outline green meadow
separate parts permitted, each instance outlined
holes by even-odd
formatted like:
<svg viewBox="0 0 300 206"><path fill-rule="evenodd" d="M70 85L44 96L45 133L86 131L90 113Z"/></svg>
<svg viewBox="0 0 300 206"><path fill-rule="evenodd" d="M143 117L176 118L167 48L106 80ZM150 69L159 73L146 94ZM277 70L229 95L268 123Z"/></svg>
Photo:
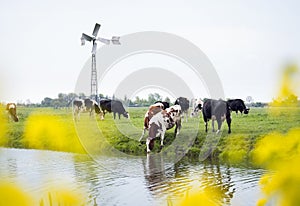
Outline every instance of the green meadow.
<svg viewBox="0 0 300 206"><path fill-rule="evenodd" d="M37 108L18 107L17 111L20 121L18 122L7 121L6 115L2 116L2 131L0 134L1 146L12 148L42 149L81 153L86 152L82 145L83 141L78 136L82 135L82 131L78 132L79 125L84 123L83 130L90 134L90 142L87 144L100 148L104 138L109 145L122 152L134 155L146 155L146 148L145 141L147 137L147 132L141 142L138 141L142 132L144 115L148 108L128 108L130 119L121 118L114 120L111 114L107 113L103 121L97 116L91 119L87 113L82 113L79 122L74 122L71 108L67 109ZM217 143L217 147L211 152L209 158L217 158L228 163L248 162L257 141L267 135L276 132L284 134L293 128L299 127L300 113L300 107L274 107L270 108L251 108L249 115L244 115L232 113L232 134L227 133L228 128L226 122L223 123L221 135ZM177 144L190 138L191 144L186 156L190 158L197 158L203 149L202 144L210 137L206 135L202 113L197 117L189 117L187 122L183 119L181 132L177 138ZM174 128L166 132L164 143L166 150L174 141ZM153 152L159 152L160 140L161 139L157 138ZM211 134L211 121L209 121L209 134ZM99 132L92 130L99 130L102 138L98 137Z"/></svg>

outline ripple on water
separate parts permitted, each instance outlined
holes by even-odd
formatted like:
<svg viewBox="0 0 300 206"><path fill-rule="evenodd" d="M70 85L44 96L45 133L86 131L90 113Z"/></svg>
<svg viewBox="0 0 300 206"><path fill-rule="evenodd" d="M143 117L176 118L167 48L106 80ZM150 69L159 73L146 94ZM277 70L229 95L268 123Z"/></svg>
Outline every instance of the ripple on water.
<svg viewBox="0 0 300 206"><path fill-rule="evenodd" d="M224 205L255 205L255 203L260 197L260 191L258 185L259 178L265 171L246 168L235 168L207 162L203 163L190 163L182 161L175 164L165 163L147 158L131 158L127 157L121 158L105 157L100 157L95 161L85 155L77 155L69 153L34 150L12 149L8 149L0 148L0 178L22 185L27 191L35 193L45 192L54 185L67 184L72 185L73 189L77 189L87 191L88 197L88 201L92 206L95 202L99 205L165 205L167 200L174 201L183 196L186 191L198 190L211 186L221 190ZM162 166L161 168L156 165Z"/></svg>

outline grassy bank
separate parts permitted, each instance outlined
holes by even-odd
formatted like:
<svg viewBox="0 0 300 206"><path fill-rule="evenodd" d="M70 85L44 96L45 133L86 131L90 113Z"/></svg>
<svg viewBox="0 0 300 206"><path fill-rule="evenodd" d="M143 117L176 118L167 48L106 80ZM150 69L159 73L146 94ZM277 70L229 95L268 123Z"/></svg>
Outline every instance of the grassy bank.
<svg viewBox="0 0 300 206"><path fill-rule="evenodd" d="M71 110L46 108L32 108L18 107L19 122L7 122L6 118L3 118L4 126L0 143L5 147L45 149L72 152L84 153L85 151L78 137L78 132L75 125L79 123L74 123ZM221 136L216 149L212 153L210 157L216 158L233 163L238 162L247 162L254 147L255 143L266 135L272 132L286 133L289 129L294 128L299 126L300 114L300 108L287 108L251 108L249 115L244 115L232 113L232 133L227 135L227 125L223 124ZM103 122L97 117L97 126L101 133L108 143L118 150L129 154L140 155L144 155L146 151L145 141L147 134L145 136L142 143L138 142L140 136L143 128L143 118L147 108L129 108L130 120L121 117L121 120L113 120L111 114L108 114ZM208 135L204 132L204 124L201 114L198 118L189 118L187 122L183 122L181 134L178 137L178 141L185 140L191 136L196 135L195 141L186 155L191 158L197 158L201 151L202 146ZM89 125L94 124L94 120L89 118L87 113L82 113L80 122L85 122L85 130L89 132L93 132ZM165 139L165 149L174 142L174 128L166 132ZM99 147L101 140L97 136L96 130L90 144ZM159 151L159 141L156 141L153 153ZM211 123L208 128L211 129Z"/></svg>

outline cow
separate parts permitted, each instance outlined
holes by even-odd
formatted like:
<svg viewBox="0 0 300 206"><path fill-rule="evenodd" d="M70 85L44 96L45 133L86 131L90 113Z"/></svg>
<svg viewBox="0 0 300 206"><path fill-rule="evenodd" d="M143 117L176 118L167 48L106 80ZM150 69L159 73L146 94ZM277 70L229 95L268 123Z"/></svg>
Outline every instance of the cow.
<svg viewBox="0 0 300 206"><path fill-rule="evenodd" d="M14 122L18 122L19 120L19 119L16 112L16 108L17 108L15 103L9 103L6 105L6 109L8 112L9 119L10 117Z"/></svg>
<svg viewBox="0 0 300 206"><path fill-rule="evenodd" d="M75 121L79 120L80 118L80 114L83 110L84 112L85 107L84 100L80 99L74 99L73 102L73 113Z"/></svg>
<svg viewBox="0 0 300 206"><path fill-rule="evenodd" d="M227 100L228 103L231 111L235 111L237 115L238 113L239 110L241 114L248 114L250 109L248 108L246 108L246 107L243 100L239 99L234 99L230 100Z"/></svg>
<svg viewBox="0 0 300 206"><path fill-rule="evenodd" d="M146 131L147 130L149 129L149 122L152 117L156 114L160 112L164 109L164 105L161 103L159 102L149 106L148 110L145 114L144 119L144 128L141 136L139 140L140 142L142 138L143 138Z"/></svg>
<svg viewBox="0 0 300 206"><path fill-rule="evenodd" d="M158 103L159 103L163 104L164 108L162 109L166 109L170 107L170 103L165 101L156 101L155 104Z"/></svg>
<svg viewBox="0 0 300 206"><path fill-rule="evenodd" d="M189 100L187 98L183 97L178 97L180 98L177 98L174 104L175 105L180 105L181 107L183 117L184 115L184 113L186 117L186 121L187 123L188 116L189 104Z"/></svg>
<svg viewBox="0 0 300 206"><path fill-rule="evenodd" d="M88 98L84 100L84 102L85 110L89 112L90 114L90 116L91 118L94 113L95 110L95 113L100 115L100 119L103 120L103 114L97 102L94 100Z"/></svg>
<svg viewBox="0 0 300 206"><path fill-rule="evenodd" d="M110 112L109 113L113 112L113 116L115 120L116 116L117 113L119 118L119 120L121 115L125 116L124 117L129 119L130 117L128 112L126 111L125 110L123 104L119 101L117 100L103 99L101 100L100 101L100 107L103 112L103 117L104 117L106 112Z"/></svg>
<svg viewBox="0 0 300 206"><path fill-rule="evenodd" d="M203 103L201 99L197 99L199 100L196 100L193 106L194 109L193 110L191 113L191 117L193 117L198 116L198 115L202 108Z"/></svg>
<svg viewBox="0 0 300 206"><path fill-rule="evenodd" d="M156 109L156 113L152 116L148 124L149 135L146 141L147 149L147 153L148 153L153 149L154 145L154 141L157 136L161 136L161 144L160 148L164 147L163 146L164 137L166 130L168 130L176 126L174 134L175 138L179 134L181 127L181 109L180 105L175 105L170 107L165 110L163 110L159 108ZM143 134L140 139L141 140L143 136Z"/></svg>
<svg viewBox="0 0 300 206"><path fill-rule="evenodd" d="M89 112L89 116L92 117L92 116L94 113L94 112L100 115L100 119L102 120L103 118L103 114L97 102L94 100L88 98L86 99L74 99L73 102L73 111L74 117L76 121L80 119L80 113L85 111Z"/></svg>
<svg viewBox="0 0 300 206"><path fill-rule="evenodd" d="M214 126L214 120L216 120L218 124L218 129L216 133L218 134L219 133L221 128L222 123L226 118L226 120L228 127L228 133L231 133L231 120L229 104L225 101L221 100L208 99L204 101L202 111L203 117L205 124L205 130L207 133L207 125L209 120L211 119L212 121L212 129L213 133L215 131Z"/></svg>

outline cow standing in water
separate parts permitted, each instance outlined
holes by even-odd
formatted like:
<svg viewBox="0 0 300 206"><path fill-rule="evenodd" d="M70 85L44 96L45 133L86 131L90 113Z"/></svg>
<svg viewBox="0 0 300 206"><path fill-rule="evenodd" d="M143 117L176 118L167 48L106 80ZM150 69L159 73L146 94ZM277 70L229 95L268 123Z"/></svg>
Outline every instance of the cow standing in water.
<svg viewBox="0 0 300 206"><path fill-rule="evenodd" d="M144 117L144 126L142 134L139 140L140 142L141 140L144 136L147 129L148 131L149 127L149 123L151 118L156 114L160 112L164 109L164 105L162 103L158 102L154 104L149 107L147 112L146 113Z"/></svg>
<svg viewBox="0 0 300 206"><path fill-rule="evenodd" d="M241 114L248 114L250 109L248 108L246 108L246 107L243 100L239 99L234 99L230 100L227 100L228 103L231 111L235 111L237 115L238 113L239 110Z"/></svg>
<svg viewBox="0 0 300 206"><path fill-rule="evenodd" d="M157 103L155 104L150 106L148 111L146 112L144 122L144 129L142 135L139 140L140 142L143 137L145 133L146 130L149 130L149 134L147 140L146 139L147 151L148 153L153 149L154 145L155 138L160 135L161 141L161 149L163 146L164 136L166 131L176 126L174 134L175 138L179 134L181 127L181 109L180 105L175 105L168 108L164 110L163 107L162 103Z"/></svg>
<svg viewBox="0 0 300 206"><path fill-rule="evenodd" d="M187 123L188 116L189 104L189 100L187 98L183 97L178 97L180 98L177 98L174 104L175 105L180 105L183 117L184 117L185 114L186 120Z"/></svg>
<svg viewBox="0 0 300 206"><path fill-rule="evenodd" d="M8 112L9 118L13 120L14 122L18 122L19 120L19 119L16 112L16 108L17 108L15 103L9 103L6 105L6 109Z"/></svg>
<svg viewBox="0 0 300 206"><path fill-rule="evenodd" d="M202 114L203 112L203 117L205 124L205 130L207 133L207 125L209 120L211 119L212 121L212 131L214 132L215 130L214 125L214 121L216 120L218 124L218 127L217 134L219 133L221 128L222 123L226 118L226 120L228 127L228 133L231 133L231 119L229 105L226 101L220 100L208 99L203 103Z"/></svg>
<svg viewBox="0 0 300 206"><path fill-rule="evenodd" d="M130 119L129 114L125 109L123 105L120 101L116 100L104 99L102 100L100 100L100 105L101 109L103 112L103 117L104 117L106 112L113 113L114 120L116 118L116 114L118 114L119 120L121 115L125 116L123 117Z"/></svg>

